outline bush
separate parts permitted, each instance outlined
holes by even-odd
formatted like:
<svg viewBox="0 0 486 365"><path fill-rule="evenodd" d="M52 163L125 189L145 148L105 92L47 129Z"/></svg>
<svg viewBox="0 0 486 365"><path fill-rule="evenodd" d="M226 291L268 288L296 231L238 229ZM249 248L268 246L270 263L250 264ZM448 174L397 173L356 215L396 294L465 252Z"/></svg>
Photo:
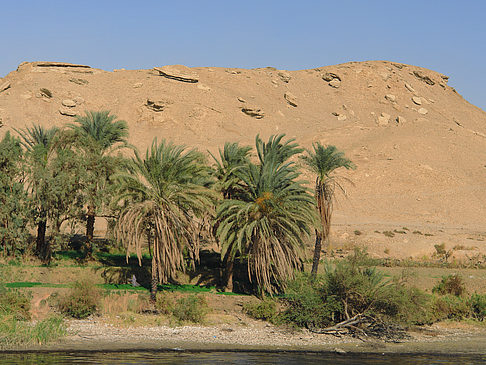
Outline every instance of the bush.
<svg viewBox="0 0 486 365"><path fill-rule="evenodd" d="M74 318L81 319L86 318L95 313L98 309L101 297L101 291L88 281L78 281L74 283L73 287L68 294L60 298L58 303L58 307L61 313L65 314Z"/></svg>
<svg viewBox="0 0 486 365"><path fill-rule="evenodd" d="M455 320L462 320L467 318L471 316L471 308L467 300L463 298L453 295L448 294L443 296L437 297L433 297L430 306L430 312L433 317L434 321L439 321L448 319Z"/></svg>
<svg viewBox="0 0 486 365"><path fill-rule="evenodd" d="M177 320L182 321L188 321L196 323L200 323L204 320L206 315L209 311L208 305L205 298L203 296L191 295L189 296L185 296L177 299L174 305L171 310L173 315Z"/></svg>
<svg viewBox="0 0 486 365"><path fill-rule="evenodd" d="M5 316L3 315L11 316L17 320L30 320L30 315L31 299L29 295L23 292L16 290L7 289L3 286L0 286L0 316Z"/></svg>
<svg viewBox="0 0 486 365"><path fill-rule="evenodd" d="M432 292L437 293L443 295L451 294L457 296L463 295L466 291L465 285L463 280L461 276L457 274L452 275L444 276L438 284L436 284L432 290Z"/></svg>
<svg viewBox="0 0 486 365"><path fill-rule="evenodd" d="M472 294L469 300L469 304L471 311L471 315L476 319L480 321L483 321L486 317L486 295Z"/></svg>
<svg viewBox="0 0 486 365"><path fill-rule="evenodd" d="M6 316L1 318L0 319L0 346L5 347L14 345L29 344L33 343L40 344L44 344L64 336L68 333L62 317L58 316L52 316L38 322L34 325L27 322L18 320L12 316Z"/></svg>
<svg viewBox="0 0 486 365"><path fill-rule="evenodd" d="M335 321L335 313L341 312L342 308L341 304L337 302L335 298L331 296L327 297L321 289L323 284L322 282L313 278L307 274L301 274L294 280L289 283L283 301L285 309L280 316L281 322L290 323L302 327L325 327L331 324Z"/></svg>
<svg viewBox="0 0 486 365"><path fill-rule="evenodd" d="M274 299L266 298L264 300L256 302L248 302L243 305L243 311L251 317L255 319L268 321L273 322L277 315L277 303Z"/></svg>

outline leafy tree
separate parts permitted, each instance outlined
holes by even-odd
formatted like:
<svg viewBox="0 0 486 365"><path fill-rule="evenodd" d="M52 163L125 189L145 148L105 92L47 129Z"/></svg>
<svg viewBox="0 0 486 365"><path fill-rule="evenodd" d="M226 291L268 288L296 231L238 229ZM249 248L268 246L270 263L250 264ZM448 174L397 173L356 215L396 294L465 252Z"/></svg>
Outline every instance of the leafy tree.
<svg viewBox="0 0 486 365"><path fill-rule="evenodd" d="M88 111L85 116L81 116L76 119L75 124L69 125L72 130L76 148L82 156L86 165L86 173L84 179L84 189L86 196L87 209L86 216L86 239L85 254L89 257L92 253L92 245L94 234L95 217L103 206L107 202L110 185L110 178L123 164L123 158L119 156L112 156L113 152L129 146L127 143L128 131L127 123L122 120L116 120L116 115L110 115L110 111Z"/></svg>
<svg viewBox="0 0 486 365"><path fill-rule="evenodd" d="M145 158L140 157L136 151L130 174L120 174L116 177L119 188L115 201L122 209L115 228L115 236L127 245L127 259L131 250L135 250L141 265L142 245L146 236L152 249L152 268L151 297L155 302L157 283L164 283L174 278L178 269L184 269L184 249L193 259L198 260L199 250L198 236L193 233L198 230L196 218L203 216L214 203L215 193L207 187L209 173L202 154L194 150L188 150L183 146L177 146L164 140L159 145L155 139L150 149L146 151Z"/></svg>
<svg viewBox="0 0 486 365"><path fill-rule="evenodd" d="M46 234L49 220L53 223L52 233L54 237L59 236L61 224L66 220L78 218L83 205L83 197L81 189L81 182L85 169L84 160L72 150L70 144L66 142L62 131L55 128L47 129L34 125L34 127L16 131L21 135L26 150L27 180L30 193L30 201L33 208L37 227L36 252L44 262L49 262L51 255L51 241L46 239Z"/></svg>
<svg viewBox="0 0 486 365"><path fill-rule="evenodd" d="M329 246L329 236L333 206L334 195L336 187L340 189L344 192L343 188L337 180L334 171L339 168L354 169L355 165L348 159L334 146L330 145L326 147L319 143L315 143L312 150L306 150L307 154L301 157L304 163L310 170L316 174L315 193L315 197L321 225L321 229L316 231L316 238L312 269L311 272L313 275L317 274L318 265L320 260L322 241L326 241Z"/></svg>
<svg viewBox="0 0 486 365"><path fill-rule="evenodd" d="M219 149L219 160L213 155L211 155L215 162L214 169L214 173L217 179L216 187L221 193L223 199L234 199L243 194L244 186L243 182L238 174L250 163L250 155L251 147L247 146L241 146L237 143L230 143L226 142L224 146L223 150ZM227 250L225 255L221 257L224 269L221 285L225 288L232 290L232 280L234 264L234 260L231 250Z"/></svg>
<svg viewBox="0 0 486 365"><path fill-rule="evenodd" d="M25 228L28 220L27 197L24 187L23 177L23 154L19 139L12 137L8 131L0 142L0 247L6 255L14 255L23 247L23 243L27 240L27 231Z"/></svg>
<svg viewBox="0 0 486 365"><path fill-rule="evenodd" d="M247 257L250 280L254 281L260 293L266 292L275 293L282 289L288 279L293 277L294 270L301 268L300 250L303 246L303 238L310 233L310 226L314 221L314 214L312 197L301 181L297 180L300 175L294 163L287 160L302 150L292 139L282 143L284 135L270 136L267 144L256 136L256 149L259 160L258 164L248 163L238 174L244 185L243 194L236 199L224 199L218 207L216 221L218 226L216 234L222 245L222 254L226 255L228 251L233 259L238 255Z"/></svg>
<svg viewBox="0 0 486 365"><path fill-rule="evenodd" d="M49 205L49 175L50 173L48 164L54 153L55 145L55 138L59 130L57 127L46 129L38 125L34 125L30 128L26 128L22 130L16 130L22 138L22 144L26 149L26 161L27 183L31 198L31 202L34 209L34 216L37 227L36 250L36 254L44 261L50 260L50 249L49 242L46 242L46 235Z"/></svg>

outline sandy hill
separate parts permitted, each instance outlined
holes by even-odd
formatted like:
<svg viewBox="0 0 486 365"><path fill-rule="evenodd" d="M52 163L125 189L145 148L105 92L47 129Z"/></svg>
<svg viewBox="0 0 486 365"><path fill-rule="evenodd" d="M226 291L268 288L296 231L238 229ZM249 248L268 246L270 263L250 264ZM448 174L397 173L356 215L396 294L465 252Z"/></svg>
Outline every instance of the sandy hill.
<svg viewBox="0 0 486 365"><path fill-rule="evenodd" d="M463 99L447 82L447 76L420 67L381 61L349 63L301 71L284 71L269 67L260 69L190 68L182 66L166 66L149 70L117 70L109 72L87 66L50 62L24 63L0 81L0 135L13 128L21 128L36 123L47 126L61 126L86 110L109 110L129 123L131 143L144 150L155 137L214 151L226 141L239 141L252 145L257 132L265 137L277 133L285 133L307 148L315 141L335 145L346 152L359 168L355 171L341 173L354 182L354 186L348 185L349 198L340 200L335 212L333 229L335 244L367 244L375 254L420 257L434 253L434 244L446 243L446 247L463 246L463 257L486 250L486 175L486 113ZM394 231L394 238L382 231Z"/></svg>

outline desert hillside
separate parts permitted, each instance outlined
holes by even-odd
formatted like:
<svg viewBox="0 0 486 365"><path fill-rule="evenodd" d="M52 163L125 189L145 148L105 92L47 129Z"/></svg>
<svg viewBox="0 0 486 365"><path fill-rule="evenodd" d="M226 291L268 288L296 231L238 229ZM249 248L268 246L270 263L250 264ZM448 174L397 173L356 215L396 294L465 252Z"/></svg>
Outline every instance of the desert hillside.
<svg viewBox="0 0 486 365"><path fill-rule="evenodd" d="M151 70L117 70L110 72L81 65L50 62L23 63L0 81L0 136L14 128L21 128L37 123L46 126L61 126L72 121L86 110L109 110L129 123L131 143L143 150L157 137L215 152L226 141L238 141L253 145L255 135L259 133L264 137L277 133L285 133L307 148L315 141L338 146L358 167L353 172L340 171L341 175L351 179L354 185L347 184L348 199L341 198L335 210L333 232L335 245L356 244L368 245L374 254L418 257L434 254L434 244L446 243L446 249L456 247L456 255L470 258L474 253L486 253L486 113L463 99L447 82L447 76L419 67L382 61L348 63L302 71L284 71L269 67L260 69L190 68L179 66L157 67Z"/></svg>

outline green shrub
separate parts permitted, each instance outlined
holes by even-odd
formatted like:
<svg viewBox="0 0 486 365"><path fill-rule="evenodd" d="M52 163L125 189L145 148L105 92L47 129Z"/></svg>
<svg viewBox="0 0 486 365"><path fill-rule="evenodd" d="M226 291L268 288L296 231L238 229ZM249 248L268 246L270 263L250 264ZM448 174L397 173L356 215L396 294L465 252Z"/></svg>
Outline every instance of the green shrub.
<svg viewBox="0 0 486 365"><path fill-rule="evenodd" d="M12 316L0 317L0 346L5 347L26 344L44 344L50 342L66 335L67 331L66 327L61 316L52 316L38 322L34 325L28 322L18 320Z"/></svg>
<svg viewBox="0 0 486 365"><path fill-rule="evenodd" d="M451 294L457 296L463 295L466 291L465 285L463 280L461 276L457 274L451 274L453 275L444 276L438 284L436 284L432 290L435 294L436 293L443 295Z"/></svg>
<svg viewBox="0 0 486 365"><path fill-rule="evenodd" d="M469 300L469 304L471 311L471 315L476 319L480 321L483 321L486 317L486 295L474 294L472 294Z"/></svg>
<svg viewBox="0 0 486 365"><path fill-rule="evenodd" d="M58 302L58 309L64 314L79 319L86 318L95 313L98 309L101 297L101 293L99 289L95 287L95 285L87 281L76 281L67 295L61 297Z"/></svg>
<svg viewBox="0 0 486 365"><path fill-rule="evenodd" d="M162 293L157 296L155 304L155 308L158 313L167 315L171 313L171 309L173 308L173 301L169 296L168 294L164 293Z"/></svg>
<svg viewBox="0 0 486 365"><path fill-rule="evenodd" d="M342 305L332 296L326 296L321 289L323 284L319 279L315 279L311 276L307 274L301 274L288 284L285 296L282 300L285 308L278 318L283 322L296 325L299 327L326 327L335 321L335 313L340 313L342 310Z"/></svg>
<svg viewBox="0 0 486 365"><path fill-rule="evenodd" d="M30 320L30 315L31 297L27 294L18 290L12 289L7 289L3 286L0 286L0 316L8 315L13 317L18 320Z"/></svg>
<svg viewBox="0 0 486 365"><path fill-rule="evenodd" d="M447 319L456 320L462 320L467 318L471 316L471 308L467 300L463 298L453 295L447 294L449 295L437 296L433 297L430 306L430 312L433 317L434 321L439 321Z"/></svg>
<svg viewBox="0 0 486 365"><path fill-rule="evenodd" d="M188 321L196 323L200 323L204 321L206 314L210 311L207 303L205 297L196 295L189 295L177 299L174 305L171 310L173 315L177 320L182 321Z"/></svg>
<svg viewBox="0 0 486 365"><path fill-rule="evenodd" d="M275 299L265 298L264 300L256 302L248 302L243 305L243 311L251 317L255 319L268 321L272 322L275 318L277 314L277 303Z"/></svg>

